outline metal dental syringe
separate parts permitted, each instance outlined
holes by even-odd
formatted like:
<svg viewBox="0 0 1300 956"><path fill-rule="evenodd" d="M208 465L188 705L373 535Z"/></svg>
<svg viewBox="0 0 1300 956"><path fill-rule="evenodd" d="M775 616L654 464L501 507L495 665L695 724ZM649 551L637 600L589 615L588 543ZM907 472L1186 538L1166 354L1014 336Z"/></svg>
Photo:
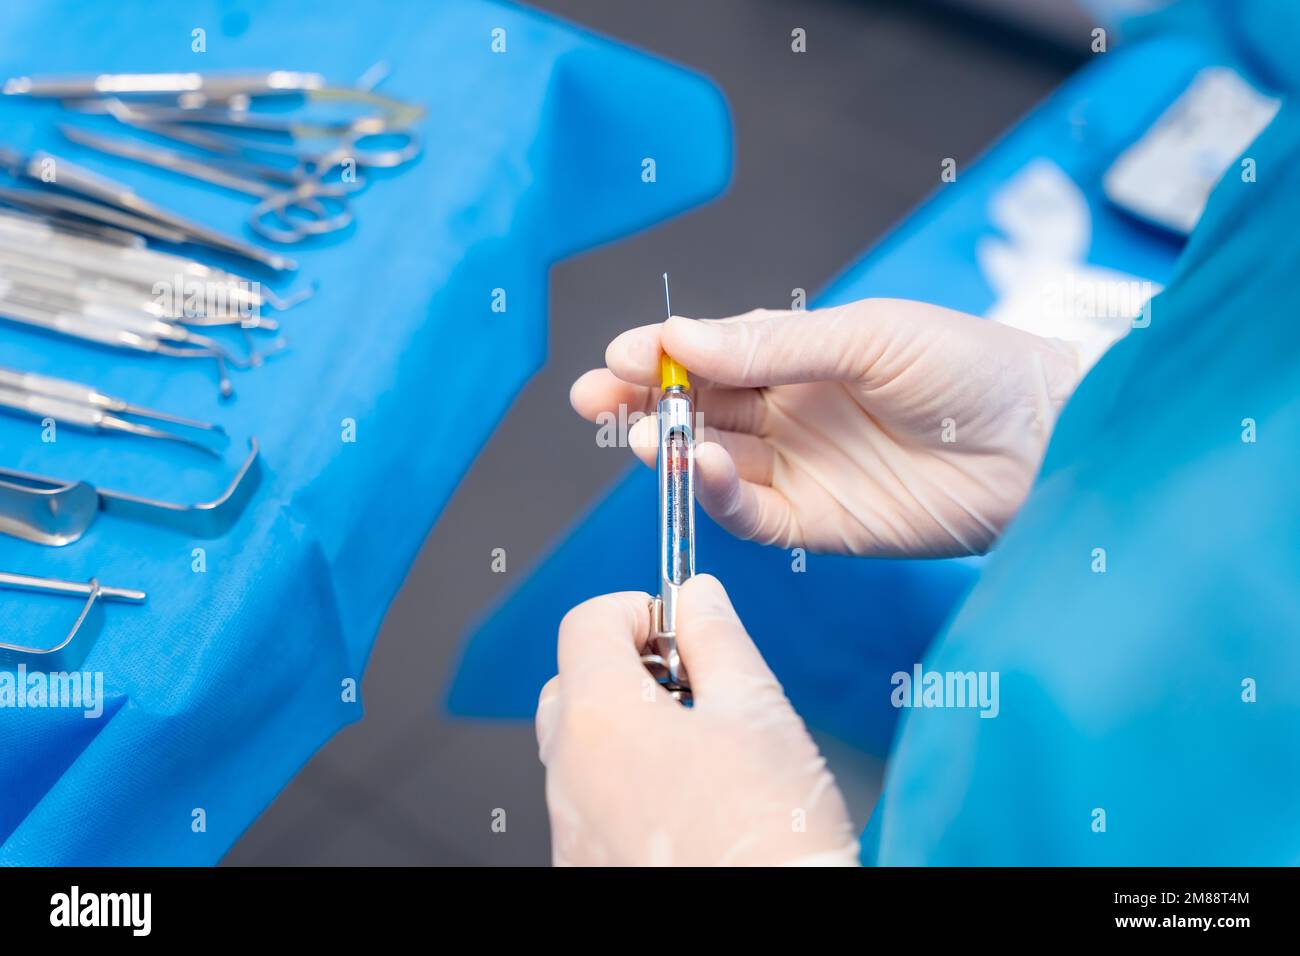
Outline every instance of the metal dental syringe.
<svg viewBox="0 0 1300 956"><path fill-rule="evenodd" d="M661 382L663 391L657 410L659 432L658 457L659 592L651 606L651 635L643 662L658 682L678 701L690 705L691 697L688 677L677 650L676 635L678 590L695 571L694 472L693 404L687 370L665 354L661 358ZM667 277L664 273L665 299L671 316Z"/></svg>

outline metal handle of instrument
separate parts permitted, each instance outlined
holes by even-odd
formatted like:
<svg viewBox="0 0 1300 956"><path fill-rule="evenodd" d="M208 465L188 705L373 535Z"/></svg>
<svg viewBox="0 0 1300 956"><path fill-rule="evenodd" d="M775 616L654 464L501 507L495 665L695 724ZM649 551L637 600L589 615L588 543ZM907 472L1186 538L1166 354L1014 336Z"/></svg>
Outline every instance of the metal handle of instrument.
<svg viewBox="0 0 1300 956"><path fill-rule="evenodd" d="M63 423L92 429L102 427L106 414L98 408L49 396L18 391L0 386L0 407L26 413L38 419L50 418Z"/></svg>

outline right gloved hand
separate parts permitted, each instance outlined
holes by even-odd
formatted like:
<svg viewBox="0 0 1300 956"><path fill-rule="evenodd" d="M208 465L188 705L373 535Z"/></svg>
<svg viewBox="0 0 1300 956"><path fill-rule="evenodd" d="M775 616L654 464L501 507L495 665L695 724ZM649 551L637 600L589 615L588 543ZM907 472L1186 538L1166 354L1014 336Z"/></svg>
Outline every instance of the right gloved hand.
<svg viewBox="0 0 1300 956"><path fill-rule="evenodd" d="M762 543L860 555L953 556L986 551L1017 512L1036 476L1057 416L1085 371L1075 346L924 303L869 298L833 309L785 312L759 310L721 321L678 318L624 332L607 347L607 368L588 372L574 384L570 398L577 412L593 421L620 408L650 413L629 431L629 442L642 461L655 466L658 427L654 417L661 350L690 369L702 429L697 429L696 490L701 507L733 534Z"/></svg>

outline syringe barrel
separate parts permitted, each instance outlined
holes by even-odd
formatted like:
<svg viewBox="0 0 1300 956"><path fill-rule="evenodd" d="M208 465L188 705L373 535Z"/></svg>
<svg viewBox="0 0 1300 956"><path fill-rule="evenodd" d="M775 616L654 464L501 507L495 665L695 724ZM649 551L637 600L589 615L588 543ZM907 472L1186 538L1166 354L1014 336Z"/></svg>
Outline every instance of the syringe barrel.
<svg viewBox="0 0 1300 956"><path fill-rule="evenodd" d="M675 640L678 590L695 572L694 471L693 403L687 387L675 386L665 390L658 406L659 442L658 452L659 598L651 650L665 660L670 683L685 685L686 678L677 653Z"/></svg>

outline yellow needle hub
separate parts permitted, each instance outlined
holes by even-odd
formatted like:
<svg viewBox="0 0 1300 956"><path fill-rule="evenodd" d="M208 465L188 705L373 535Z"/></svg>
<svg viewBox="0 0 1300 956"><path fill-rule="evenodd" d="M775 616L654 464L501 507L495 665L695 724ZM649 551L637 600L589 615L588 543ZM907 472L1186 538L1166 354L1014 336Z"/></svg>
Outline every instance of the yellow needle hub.
<svg viewBox="0 0 1300 956"><path fill-rule="evenodd" d="M680 387L689 389L690 385L687 369L664 353L661 357L661 388L666 389L673 387Z"/></svg>

